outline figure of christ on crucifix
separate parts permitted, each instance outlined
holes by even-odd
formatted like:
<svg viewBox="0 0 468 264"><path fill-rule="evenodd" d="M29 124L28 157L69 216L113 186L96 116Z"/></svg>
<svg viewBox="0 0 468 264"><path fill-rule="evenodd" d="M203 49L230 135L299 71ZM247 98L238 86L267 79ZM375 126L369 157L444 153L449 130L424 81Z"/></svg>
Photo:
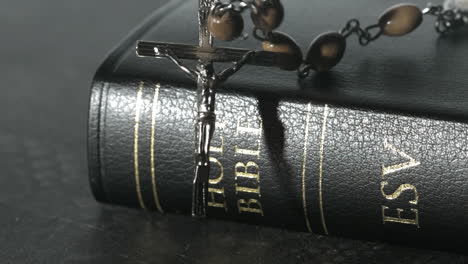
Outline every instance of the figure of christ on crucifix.
<svg viewBox="0 0 468 264"><path fill-rule="evenodd" d="M139 41L137 45L137 55L141 57L166 58L171 61L190 78L197 82L197 112L196 131L197 135L196 164L195 175L193 181L192 206L192 217L206 217L208 188L210 168L209 154L210 144L215 128L215 94L221 84L238 71L246 64L269 67L278 67L282 63L291 61L289 54L265 51L254 51L243 49L216 47L212 47L213 38L208 28L208 17L215 0L199 0L199 46L192 45L157 42ZM215 72L213 62L233 62L233 66L218 73ZM198 62L196 69L192 69L182 64L181 59L194 60Z"/></svg>
<svg viewBox="0 0 468 264"><path fill-rule="evenodd" d="M338 63L342 58L346 49L346 38L352 33L358 33L361 46L373 40L367 31L362 35L363 29L352 28L350 22L341 32L331 32L323 33L312 42L305 60L300 48L294 40L286 34L274 30L279 27L283 20L284 10L280 0L198 0L199 42L198 46L192 45L156 42L139 41L137 47L137 55L141 57L166 58L170 60L181 69L184 73L197 82L197 107L198 113L196 125L197 136L196 165L192 198L192 216L206 217L207 198L210 168L209 155L210 144L215 128L215 95L219 86L246 64L268 67L277 67L282 70L290 71L297 70L301 78L306 77L311 69L318 71L328 71ZM377 37L385 33L386 27L391 21L405 25L397 29L398 33L387 33L393 36L405 35L419 25L421 19L412 19L418 23L408 23L406 13L401 16L394 16L395 10L416 10L417 18L427 13L437 16L436 28L439 33L443 33L448 29L466 24L464 12L449 9L444 12L442 6L431 6L422 11L411 5L398 5L381 15L385 23L376 24L366 28L380 28L380 32ZM262 51L256 51L212 46L213 36L220 40L230 41L240 37L243 31L244 23L240 12L251 8L251 17L254 25L253 36L262 42ZM233 66L218 73L214 72L213 62L233 62ZM188 68L182 64L181 59L199 61L195 70ZM447 7L458 6L464 0L456 1L447 0ZM451 14L448 18L444 16Z"/></svg>
<svg viewBox="0 0 468 264"><path fill-rule="evenodd" d="M197 122L197 134L196 167L195 176L193 182L192 213L193 216L202 217L206 215L206 208L210 166L209 153L210 145L215 129L216 116L215 113L216 91L225 81L234 74L253 57L256 51L249 51L230 67L218 73L215 72L212 62L205 62L200 60L195 70L184 65L171 50L162 50L155 47L155 55L169 59L190 78L198 83L197 104L198 111Z"/></svg>

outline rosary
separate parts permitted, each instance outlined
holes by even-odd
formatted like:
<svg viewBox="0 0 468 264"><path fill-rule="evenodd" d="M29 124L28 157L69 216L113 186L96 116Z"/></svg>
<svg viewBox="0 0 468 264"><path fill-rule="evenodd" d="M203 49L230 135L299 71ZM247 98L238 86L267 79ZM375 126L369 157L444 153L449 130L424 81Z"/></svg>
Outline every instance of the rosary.
<svg viewBox="0 0 468 264"><path fill-rule="evenodd" d="M468 24L468 0L446 0L444 5L429 5L423 9L411 4L399 4L389 8L381 15L376 24L363 27L358 19L350 19L340 31L321 33L311 44L305 57L296 42L286 34L274 30L282 24L285 12L280 0L229 0L225 1L199 0L198 18L199 22L199 45L194 45L141 41L137 42L137 55L141 57L165 58L171 61L191 79L197 83L197 113L196 131L197 141L192 198L192 217L206 217L207 199L210 170L209 152L211 140L214 134L216 117L215 112L216 90L245 64L267 67L276 67L282 70L298 72L299 78L306 78L312 70L319 72L329 71L341 61L346 50L347 39L353 35L357 36L360 45L365 46L383 36L395 37L409 34L421 24L425 15L435 17L435 30L442 34ZM261 41L262 51L255 51L235 48L213 47L213 38L222 41L232 41L242 36L244 28L243 12L248 10L254 25L253 34L254 38ZM213 62L233 62L232 66L219 72L215 71ZM193 70L182 63L181 59L198 61L197 67Z"/></svg>

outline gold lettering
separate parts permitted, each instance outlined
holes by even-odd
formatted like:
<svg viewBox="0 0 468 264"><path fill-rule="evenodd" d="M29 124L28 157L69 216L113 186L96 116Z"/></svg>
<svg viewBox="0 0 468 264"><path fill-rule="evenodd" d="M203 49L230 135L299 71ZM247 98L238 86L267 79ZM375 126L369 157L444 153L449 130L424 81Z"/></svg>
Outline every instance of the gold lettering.
<svg viewBox="0 0 468 264"><path fill-rule="evenodd" d="M259 139L257 142L257 146L255 150L252 150L240 148L236 145L235 148L235 154L238 155L238 154L245 155L254 156L258 158L260 158L261 150L261 143Z"/></svg>
<svg viewBox="0 0 468 264"><path fill-rule="evenodd" d="M398 149L393 145L389 143L388 143L387 139L385 139L384 144L384 149L389 150L394 153L399 155L409 161L401 163L396 165L388 166L382 165L382 176L383 176L403 170L410 168L415 167L420 165L420 162L416 160L404 152Z"/></svg>
<svg viewBox="0 0 468 264"><path fill-rule="evenodd" d="M245 164L240 162L235 165L235 178L237 181L238 177L242 177L252 179L256 179L258 183L259 181L260 183L260 174L259 167L255 162L249 161L246 166ZM250 168L255 170L255 172L252 172L254 173L248 172ZM242 169L242 171L239 170Z"/></svg>
<svg viewBox="0 0 468 264"><path fill-rule="evenodd" d="M210 148L210 152L219 153L223 154L224 152L224 138L225 137L221 136L220 135L221 145L220 147L215 147L211 146Z"/></svg>
<svg viewBox="0 0 468 264"><path fill-rule="evenodd" d="M238 192L251 193L256 194L260 197L261 197L260 186L259 186L256 188L239 187L237 183L236 184L236 194L240 193Z"/></svg>
<svg viewBox="0 0 468 264"><path fill-rule="evenodd" d="M220 208L224 208L226 212L227 210L227 204L225 198L225 196L224 187L220 189L212 188L208 188L208 191L212 200L208 201L208 206L211 207ZM223 201L221 202L216 202L215 199L215 194L222 195L223 199Z"/></svg>
<svg viewBox="0 0 468 264"><path fill-rule="evenodd" d="M250 199L247 201L244 199L239 199L238 202L238 207L239 213L247 212L260 214L263 216L264 216L262 206L260 202L258 200L254 199Z"/></svg>
<svg viewBox="0 0 468 264"><path fill-rule="evenodd" d="M381 192L384 197L388 200L393 200L398 198L404 191L411 190L413 191L415 195L415 199L408 202L411 204L417 205L418 204L419 196L417 190L415 186L410 184L403 184L398 187L398 189L391 194L387 195L384 190L385 186L389 185L387 181L383 181L382 183L381 181Z"/></svg>
<svg viewBox="0 0 468 264"><path fill-rule="evenodd" d="M251 134L258 135L260 136L262 133L262 124L261 119L258 119L257 117L257 122L254 122L259 126L257 127L253 126L253 124L248 122L246 126L241 126L241 121L239 117L237 124L237 128L236 133L237 136L240 133L247 133Z"/></svg>
<svg viewBox="0 0 468 264"><path fill-rule="evenodd" d="M219 183L223 180L224 176L224 168L220 161L219 160L213 157L209 157L211 158L209 159L211 163L214 163L218 165L220 169L220 173L218 177L214 179L209 179L209 184L210 184L214 185Z"/></svg>
<svg viewBox="0 0 468 264"><path fill-rule="evenodd" d="M407 218L403 218L401 215L404 211L404 209L398 208L396 209L397 213L397 217L394 217L388 216L384 213L391 208L386 206L382 206L382 210L383 224L388 223L386 222L391 222L403 224L414 225L418 227L419 229L419 217L418 210L416 209L410 209L411 212L413 212L415 217L412 219Z"/></svg>
<svg viewBox="0 0 468 264"><path fill-rule="evenodd" d="M256 146L247 146L239 147L239 145L235 145L235 156L243 155L257 158L260 158L261 152L261 146L262 124L261 119L257 117L255 120L246 120L241 126L241 121L239 118L237 124L236 135L245 134L255 135L256 137L250 139L256 141ZM252 161L246 163L238 162L234 168L236 184L236 194L243 193L254 194L261 198L260 187L258 184L256 188L252 188L239 186L238 180L241 178L253 180L256 180L256 183L260 183L260 168L258 164ZM238 207L239 213L244 213L246 212L259 214L263 216L264 215L262 206L259 200L255 199L238 199ZM245 140L241 141L245 143Z"/></svg>

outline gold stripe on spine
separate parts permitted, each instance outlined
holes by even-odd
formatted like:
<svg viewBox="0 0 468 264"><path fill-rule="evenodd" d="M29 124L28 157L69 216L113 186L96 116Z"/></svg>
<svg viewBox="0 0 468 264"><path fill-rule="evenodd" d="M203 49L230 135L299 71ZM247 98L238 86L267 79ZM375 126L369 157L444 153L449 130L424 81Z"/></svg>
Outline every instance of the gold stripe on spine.
<svg viewBox="0 0 468 264"><path fill-rule="evenodd" d="M326 135L326 130L329 112L329 106L325 104L324 108L323 119L321 136L320 140L319 173L319 201L321 220L324 233L324 234L328 235L329 234L325 219L323 205L323 172L324 150L324 146Z"/></svg>
<svg viewBox="0 0 468 264"><path fill-rule="evenodd" d="M158 110L159 106L159 102L160 84L158 83L155 88L153 103L152 110L151 133L150 146L151 171L152 187L155 204L159 212L163 213L163 211L162 207L160 203L159 196L157 190L156 178L155 165L155 136L156 118L156 114Z"/></svg>
<svg viewBox="0 0 468 264"><path fill-rule="evenodd" d="M146 209L142 196L140 181L139 168L139 158L138 160L139 152L139 132L140 118L143 100L142 99L144 82L141 82L138 90L136 102L135 113L134 137L134 171L136 186L136 190L139 202L141 208Z"/></svg>
<svg viewBox="0 0 468 264"><path fill-rule="evenodd" d="M312 231L308 214L307 208L306 189L306 185L305 180L306 176L307 150L309 142L309 138L310 118L312 106L309 103L306 118L306 124L304 140L303 156L302 171L302 197L304 214L306 226L309 232L313 232Z"/></svg>

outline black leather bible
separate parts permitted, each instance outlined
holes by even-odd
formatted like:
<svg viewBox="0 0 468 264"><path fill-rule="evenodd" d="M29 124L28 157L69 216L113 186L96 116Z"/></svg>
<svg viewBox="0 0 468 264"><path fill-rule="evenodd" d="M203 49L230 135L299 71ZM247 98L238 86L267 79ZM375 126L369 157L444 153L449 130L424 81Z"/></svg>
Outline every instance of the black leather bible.
<svg viewBox="0 0 468 264"><path fill-rule="evenodd" d="M440 39L427 22L415 35L400 39L385 39L365 49L351 43L341 65L329 74L312 76L300 82L294 73L248 65L220 89L217 98L217 127L211 150L212 171L210 180L208 217L362 239L373 239L462 251L467 250L468 223L468 124L462 122L468 114L466 103L467 39L455 34ZM171 1L150 17L111 52L97 72L93 82L90 104L88 136L88 151L90 183L96 199L103 202L168 213L190 214L195 144L195 85L174 66L165 60L138 58L134 52L137 40L153 40L197 44L196 1ZM350 17L361 15L367 21L396 1L359 0L355 1L321 1L320 6L305 0L284 2L288 14L282 30L296 36L303 47L317 34L326 30L337 29ZM258 49L258 43L250 39L233 43L215 43L219 45ZM312 21L298 21L300 12L310 13Z"/></svg>

